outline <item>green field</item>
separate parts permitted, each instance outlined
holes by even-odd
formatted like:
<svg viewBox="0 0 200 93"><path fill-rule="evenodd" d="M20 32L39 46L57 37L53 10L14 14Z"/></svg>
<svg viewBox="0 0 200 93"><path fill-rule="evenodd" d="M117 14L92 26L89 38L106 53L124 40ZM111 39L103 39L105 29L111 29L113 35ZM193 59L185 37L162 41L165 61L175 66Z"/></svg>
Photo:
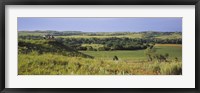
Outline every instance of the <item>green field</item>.
<svg viewBox="0 0 200 93"><path fill-rule="evenodd" d="M117 56L118 57L120 61L125 62L138 62L146 60L147 58L144 52L146 51L144 50L118 50L114 51L79 51L85 54L91 55L95 57L97 59L113 60L111 59L115 56ZM169 45L168 45L162 44L164 45L156 45L156 47L154 48L156 48L158 53L163 54L168 53L170 58L170 59L174 59L176 56L181 62L182 58L182 45L178 45L174 46L173 44Z"/></svg>

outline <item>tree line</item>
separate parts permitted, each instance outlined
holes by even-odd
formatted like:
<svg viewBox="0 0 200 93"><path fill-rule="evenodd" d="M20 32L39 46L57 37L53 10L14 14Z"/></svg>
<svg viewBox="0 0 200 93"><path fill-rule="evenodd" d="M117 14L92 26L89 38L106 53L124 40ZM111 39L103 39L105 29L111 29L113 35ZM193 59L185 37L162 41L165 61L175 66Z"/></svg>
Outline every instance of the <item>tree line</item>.
<svg viewBox="0 0 200 93"><path fill-rule="evenodd" d="M182 40L180 39L159 39L151 38L153 39L137 38L122 38L113 37L109 38L56 38L55 40L64 44L65 45L70 46L78 50L87 50L94 51L98 50L102 51L107 50L135 50L146 49L149 43L166 44L182 44ZM83 44L101 44L105 47L99 47L99 49L95 49L91 46L80 46Z"/></svg>
<svg viewBox="0 0 200 93"><path fill-rule="evenodd" d="M149 43L164 44L182 44L182 39L168 39L150 38L134 38L120 37L122 38L115 37L112 37L108 38L55 38L54 40L59 42L67 46L69 46L77 50L86 50L95 51L100 50L98 51L117 50L135 50L146 49ZM40 40L44 38L41 36L34 36L28 35L26 36L19 36L19 39L38 40ZM94 49L93 47L89 46L80 46L83 44L101 44L105 47L99 47L99 49Z"/></svg>

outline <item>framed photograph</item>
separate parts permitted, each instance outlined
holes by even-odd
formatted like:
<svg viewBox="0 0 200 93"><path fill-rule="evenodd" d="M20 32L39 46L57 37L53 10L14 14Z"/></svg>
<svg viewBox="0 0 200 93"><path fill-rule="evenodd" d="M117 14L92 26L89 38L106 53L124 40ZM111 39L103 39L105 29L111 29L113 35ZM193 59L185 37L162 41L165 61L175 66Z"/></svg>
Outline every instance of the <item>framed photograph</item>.
<svg viewBox="0 0 200 93"><path fill-rule="evenodd" d="M1 29L0 33L1 37L0 76L1 93L16 93L39 92L43 93L51 92L55 93L64 92L118 92L123 93L134 92L138 93L145 92L151 92L193 93L200 92L199 81L200 70L199 59L199 40L200 4L199 0L169 0L165 1L157 0L126 0L122 1L118 0L56 0L42 0L38 1L24 0L10 0L6 1L1 1L1 19L0 24Z"/></svg>

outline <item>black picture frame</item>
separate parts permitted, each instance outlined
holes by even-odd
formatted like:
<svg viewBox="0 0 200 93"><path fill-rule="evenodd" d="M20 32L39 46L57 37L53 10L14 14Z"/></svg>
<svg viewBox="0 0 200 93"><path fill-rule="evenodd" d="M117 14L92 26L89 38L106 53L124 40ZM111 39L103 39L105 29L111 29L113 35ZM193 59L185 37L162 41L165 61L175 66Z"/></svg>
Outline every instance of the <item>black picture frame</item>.
<svg viewBox="0 0 200 93"><path fill-rule="evenodd" d="M0 61L1 59L0 66L0 89L1 93L52 93L76 93L80 92L85 93L94 93L92 92L101 93L108 93L112 92L121 93L172 93L200 93L200 88L199 83L200 85L199 77L200 79L200 66L199 62L200 56L199 58L200 32L199 34L200 28L200 0L0 0L0 46ZM108 88L91 88L93 89L87 88L18 88L20 89L14 88L5 88L5 37L5 6L7 5L195 5L195 83L195 88L112 88L114 89Z"/></svg>

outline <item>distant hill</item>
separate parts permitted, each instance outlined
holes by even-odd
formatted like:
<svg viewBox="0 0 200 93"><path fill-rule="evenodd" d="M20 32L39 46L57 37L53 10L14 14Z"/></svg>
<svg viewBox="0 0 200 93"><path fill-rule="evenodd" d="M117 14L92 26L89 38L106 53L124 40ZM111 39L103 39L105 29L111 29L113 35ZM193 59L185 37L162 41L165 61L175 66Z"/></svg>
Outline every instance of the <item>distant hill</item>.
<svg viewBox="0 0 200 93"><path fill-rule="evenodd" d="M77 35L84 34L84 32L78 31L54 31L48 30L46 31L18 31L18 35L21 36L28 35L32 35L36 36L40 35L41 37L41 35L50 34L56 36L64 36L68 35L66 36L71 35Z"/></svg>
<svg viewBox="0 0 200 93"><path fill-rule="evenodd" d="M143 36L142 38L153 38L151 37L158 38L156 37L161 38L162 36L166 36L163 38L165 38L171 35L176 38L176 37L180 38L182 36L182 32L165 32L153 31L149 31L133 32L90 32L74 31L53 31L49 30L47 31L18 31L18 35L21 36L42 36L48 34L56 36L72 36L76 35L85 36L115 36L126 35L137 34L137 35L139 34Z"/></svg>

